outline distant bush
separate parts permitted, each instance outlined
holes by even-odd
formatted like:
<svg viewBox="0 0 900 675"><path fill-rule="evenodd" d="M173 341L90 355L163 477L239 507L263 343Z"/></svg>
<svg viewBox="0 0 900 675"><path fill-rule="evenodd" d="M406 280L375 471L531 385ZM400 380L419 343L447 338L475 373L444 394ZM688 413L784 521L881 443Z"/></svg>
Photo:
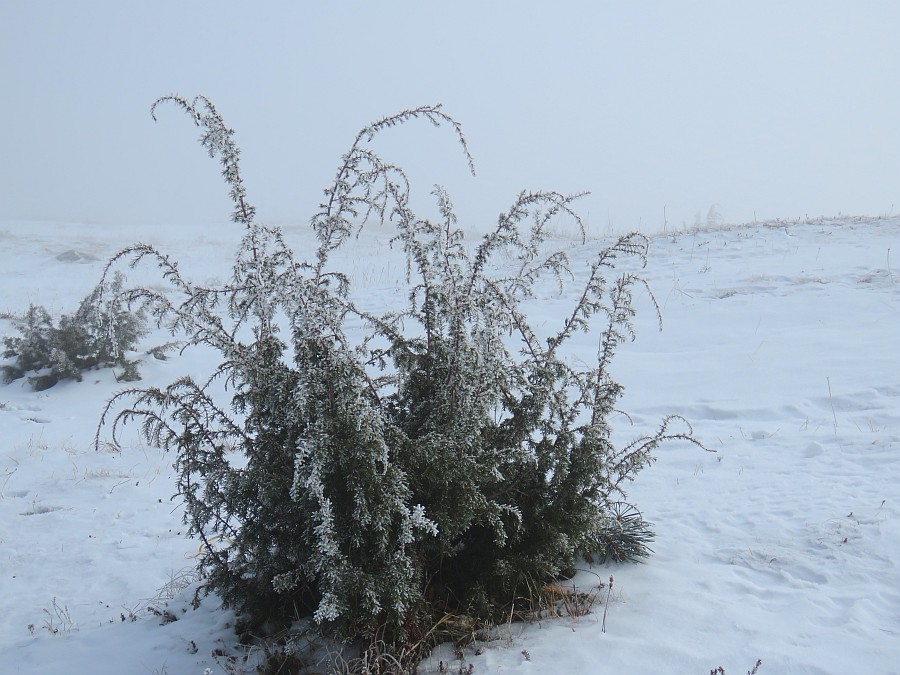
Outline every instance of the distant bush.
<svg viewBox="0 0 900 675"><path fill-rule="evenodd" d="M648 527L637 511L623 504L625 483L652 460L651 451L667 439L693 440L681 418L666 417L657 430L620 449L612 445L609 421L623 388L611 379L609 365L618 346L632 335L632 288L644 282L630 271L607 279L620 257L647 258L647 240L632 233L598 252L586 280L554 332L541 338L522 309L539 279L549 276L562 285L570 277L565 253L545 247L547 224L562 216L579 221L571 197L553 192L523 192L476 246L466 246L446 192L435 188L440 221L421 219L410 208L407 176L367 145L380 130L418 118L452 128L472 165L460 126L436 105L410 109L363 127L347 152L312 224L319 246L309 261L296 260L278 228L257 224L239 172L239 149L210 100L161 98L182 108L202 130L201 145L220 160L235 208L232 219L245 228L230 281L217 289L193 285L168 257L149 245L136 245L119 253L110 263L151 261L175 290L169 294L138 288L124 294L192 344L214 347L223 361L204 384L185 376L164 388L132 388L110 400L99 427L110 421L114 440L121 424L137 419L146 441L177 451L178 488L190 533L202 540L199 565L206 575L205 586L259 624L310 615L325 633L347 639L361 637L393 644L419 644L439 619L450 613L492 621L516 603L529 606L543 584L571 570L580 554L631 560L647 554ZM356 225L372 217L393 224L408 264L409 295L405 309L377 314L361 310L351 297L349 278L329 268L330 254L349 241ZM598 328L599 356L593 365L574 365L560 349L576 332ZM232 391L231 411L221 405L209 386L217 380ZM350 322L367 326L367 336L354 342L345 330Z"/></svg>
<svg viewBox="0 0 900 675"><path fill-rule="evenodd" d="M36 391L44 390L65 379L81 381L83 371L103 367L122 367L118 377L122 382L139 379L136 362L126 359L126 352L133 349L136 341L144 332L146 323L142 312L131 312L121 299L124 276L118 273L83 299L74 315L62 315L56 323L44 306L31 305L22 317L13 317L13 323L20 336L4 338L4 357L14 359L13 364L1 366L7 383L33 372L27 379Z"/></svg>

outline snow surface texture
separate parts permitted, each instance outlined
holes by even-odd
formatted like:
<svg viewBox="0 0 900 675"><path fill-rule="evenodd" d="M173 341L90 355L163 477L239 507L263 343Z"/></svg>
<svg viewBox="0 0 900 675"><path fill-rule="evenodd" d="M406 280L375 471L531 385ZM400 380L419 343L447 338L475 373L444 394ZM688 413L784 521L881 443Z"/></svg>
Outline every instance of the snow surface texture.
<svg viewBox="0 0 900 675"><path fill-rule="evenodd" d="M721 664L728 673L744 673L762 658L760 673L900 673L900 236L900 219L756 225L654 235L646 275L663 309L665 329L658 334L650 301L638 299L638 340L622 348L614 363L614 376L627 387L620 407L633 417L613 419L620 441L652 429L666 413L681 413L695 425L695 434L718 453L704 453L689 445L667 445L631 487L630 497L656 527L655 554L644 564L585 567L573 581L583 592L598 591L592 615L502 626L499 639L475 645L464 654L474 673L692 673L703 675ZM210 596L197 611L190 610L191 585L168 600L190 569L198 544L184 536L169 455L136 443L120 452L92 450L91 443L103 404L119 387L110 370L88 372L83 380L35 394L21 380L0 388L0 672L14 674L162 673L196 675L225 672L236 649L232 615ZM104 230L90 225L11 223L0 225L0 316L21 312L34 302L56 314L72 311L96 283L105 260L123 245L146 240L177 259L184 274L198 282L226 278L241 232L225 227L216 232L163 227L154 231ZM403 260L388 246L389 230L374 227L337 254L373 308L402 303ZM144 355L143 384L164 384L181 375L209 373L216 355L196 350L163 362ZM569 251L575 273L584 272L601 242L582 243L562 233L555 243ZM552 322L559 289L548 282L532 307ZM594 359L597 336L587 335L573 347L572 358ZM310 234L300 228L285 233L300 255L310 250ZM421 668L427 674L456 657L443 646ZM10 320L0 318L0 336L14 333ZM158 333L144 339L146 349L166 340ZM612 593L596 588L614 575Z"/></svg>

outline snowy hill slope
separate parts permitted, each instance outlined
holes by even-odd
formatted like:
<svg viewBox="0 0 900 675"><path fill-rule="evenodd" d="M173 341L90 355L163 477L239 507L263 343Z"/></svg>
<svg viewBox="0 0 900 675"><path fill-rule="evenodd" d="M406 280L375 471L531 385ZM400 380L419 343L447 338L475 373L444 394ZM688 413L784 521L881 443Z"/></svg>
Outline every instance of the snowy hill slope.
<svg viewBox="0 0 900 675"><path fill-rule="evenodd" d="M667 445L631 487L630 496L656 528L655 553L645 564L586 568L574 581L585 590L614 575L612 596L600 593L592 615L504 627L505 639L485 643L464 656L475 673L704 673L721 664L730 673L744 673L762 658L760 673L900 673L900 234L900 220L857 220L775 223L654 236L646 275L662 308L665 326L659 334L649 299L638 301L638 341L624 346L614 363L615 375L627 388L621 407L633 417L614 420L621 441L653 428L668 412L684 415L714 454L679 445ZM12 674L163 673L173 675L224 672L237 650L230 615L210 596L197 611L189 610L190 586L165 606L178 620L166 622L146 609L161 606L189 569L198 544L184 537L169 455L136 443L120 452L92 449L92 442L103 404L120 386L108 370L37 393L18 381L0 387L0 670ZM39 303L56 313L71 311L97 281L106 259L124 245L144 239L173 255L192 279L226 277L240 233L181 228L106 230L87 225L6 223L0 226L0 311L5 317ZM385 230L372 228L339 255L372 306L396 305L404 267ZM193 350L164 362L144 356L144 384L164 384L183 374L210 372L213 355ZM584 271L600 243L560 238L577 271ZM551 321L558 290L549 283L532 307ZM597 336L584 335L570 357L594 359ZM452 655L444 648L423 665L422 672L435 672ZM286 238L300 251L310 240L306 231L289 229ZM9 318L0 320L0 336L14 333Z"/></svg>

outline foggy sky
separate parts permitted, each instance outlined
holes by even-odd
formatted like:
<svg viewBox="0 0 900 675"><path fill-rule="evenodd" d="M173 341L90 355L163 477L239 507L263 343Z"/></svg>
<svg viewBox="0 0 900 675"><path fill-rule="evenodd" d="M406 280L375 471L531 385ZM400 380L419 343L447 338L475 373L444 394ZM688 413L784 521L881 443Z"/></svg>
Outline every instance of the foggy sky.
<svg viewBox="0 0 900 675"><path fill-rule="evenodd" d="M439 102L463 124L479 174L472 178L449 130L435 130L424 122L380 136L375 146L385 157L407 165L422 205L435 182L448 187L464 226L488 227L523 188L592 193L579 208L594 231L690 226L714 204L728 222L838 214L879 215L900 209L900 3L829 0L500 2L461 0L453 2L170 2L4 0L0 7L0 220L59 220L76 222L205 225L227 222L231 208L216 165L197 144L198 131L175 106L160 110L157 124L150 119L149 106L162 94L208 95L236 132L249 194L263 222L306 223L357 131L367 122L408 107Z"/></svg>

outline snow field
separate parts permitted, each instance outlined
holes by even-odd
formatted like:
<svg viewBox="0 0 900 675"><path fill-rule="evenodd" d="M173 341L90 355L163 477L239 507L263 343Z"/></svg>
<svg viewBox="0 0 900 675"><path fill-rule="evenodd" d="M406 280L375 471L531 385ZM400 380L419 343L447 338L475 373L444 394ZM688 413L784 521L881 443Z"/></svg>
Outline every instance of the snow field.
<svg viewBox="0 0 900 675"><path fill-rule="evenodd" d="M656 528L655 554L643 565L586 566L573 582L587 591L614 575L613 590L600 589L592 615L501 627L502 639L483 643L464 654L474 673L706 673L720 664L730 673L744 673L762 658L760 673L900 673L900 356L900 220L858 220L763 224L653 236L646 276L663 312L664 330L659 334L651 300L638 295L637 340L622 347L614 362L614 376L627 387L620 408L630 414L613 419L620 442L653 428L669 412L685 416L712 454L682 443L663 446L656 462L629 487L629 496ZM168 602L176 621L165 623L146 608L163 605L168 588L190 568L198 543L185 538L171 467L172 457L134 442L119 452L91 447L104 402L121 387L107 370L36 394L19 381L0 387L0 673L77 675L97 672L195 674L224 671L236 649L232 615L211 596L195 611L190 609L191 586ZM198 232L190 228L107 230L88 225L8 223L0 227L0 316L20 312L33 302L54 312L69 312L96 283L107 258L128 243L147 240L173 256L187 276L200 282L226 277L240 235L235 228ZM372 227L339 254L363 301L379 309L405 301L402 257L388 246L389 232ZM166 383L181 375L210 373L215 356L196 349L164 362L144 356L142 385ZM531 304L537 324L556 325L567 297L548 281ZM602 243L562 236L550 244L567 249L577 279ZM570 358L595 359L597 335L580 335L570 346ZM305 230L289 228L286 236L301 258L309 242ZM454 656L442 647L420 669L427 674ZM156 333L145 339L147 348L166 340ZM9 319L2 319L0 336L14 332Z"/></svg>

